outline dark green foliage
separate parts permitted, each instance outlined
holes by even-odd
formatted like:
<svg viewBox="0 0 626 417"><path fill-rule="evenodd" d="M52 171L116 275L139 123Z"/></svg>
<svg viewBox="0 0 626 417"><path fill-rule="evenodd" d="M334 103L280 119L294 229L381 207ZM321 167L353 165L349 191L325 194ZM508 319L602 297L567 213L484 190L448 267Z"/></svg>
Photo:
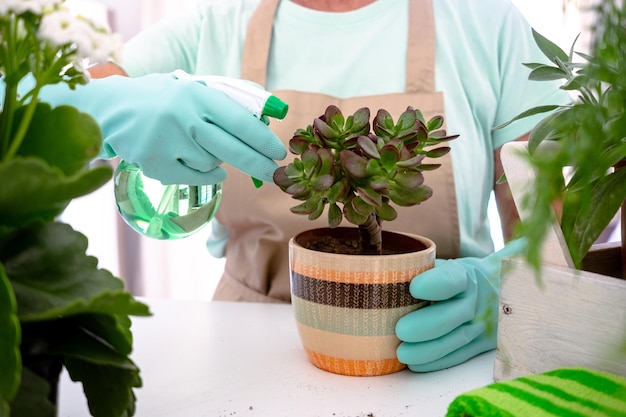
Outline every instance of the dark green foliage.
<svg viewBox="0 0 626 417"><path fill-rule="evenodd" d="M130 416L134 412L135 400L133 388L142 386L138 368L129 358L132 347L129 315L150 315L148 307L134 299L124 288L123 282L108 271L99 268L97 259L86 254L88 242L86 237L56 219L71 200L94 191L110 179L113 170L107 166L90 167L89 163L97 153L101 142L100 130L92 118L69 107L50 108L48 104L38 103L33 117L37 122L33 122L15 156L0 161L0 370L0 416L55 416L54 380L58 378L62 365L67 368L72 378L83 383L92 416ZM43 373L41 363L59 363L57 367ZM18 123L23 112L17 110L16 114Z"/></svg>
<svg viewBox="0 0 626 417"><path fill-rule="evenodd" d="M511 121L547 111L554 111L533 129L529 141L530 159L537 172L537 187L525 204L532 208L530 217L525 223L522 233L529 238L528 260L537 267L541 261L541 245L551 221L548 214L554 202L563 202L561 225L571 256L578 268L592 245L616 213L626 197L626 169L615 169L626 157L626 3L611 0L599 3L596 7L598 21L590 54L575 53L573 46L568 55L549 40L534 31L536 43L553 65L525 64L531 69L530 80L565 80L561 88L574 94L575 102L569 106L540 106L524 112ZM551 141L559 145L549 152L535 152L544 141ZM564 169L569 174L567 183L563 178Z"/></svg>

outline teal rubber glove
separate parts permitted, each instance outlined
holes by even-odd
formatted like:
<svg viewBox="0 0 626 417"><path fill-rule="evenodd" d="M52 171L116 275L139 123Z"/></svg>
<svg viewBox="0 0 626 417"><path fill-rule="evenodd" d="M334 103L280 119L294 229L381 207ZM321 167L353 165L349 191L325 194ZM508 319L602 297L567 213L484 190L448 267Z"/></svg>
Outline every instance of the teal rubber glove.
<svg viewBox="0 0 626 417"><path fill-rule="evenodd" d="M179 79L172 74L154 74L135 78L116 76L91 80L86 86L78 86L73 92L64 84L43 87L40 100L55 106L65 104L74 106L94 117L102 129L104 140L101 157L108 158L119 156L127 162L139 165L145 175L159 180L164 184L178 184L201 185L223 182L227 172L218 166L223 162L265 182L272 182L273 171L278 167L275 161L286 158L286 149L269 127L240 105L221 92L191 80Z"/></svg>
<svg viewBox="0 0 626 417"><path fill-rule="evenodd" d="M462 258L436 262L435 268L424 272L411 281L410 290L412 296L419 299L433 301L433 304L408 314L400 319L396 326L396 335L402 342L396 351L399 361L408 365L409 369L416 372L427 372L451 367L496 347L501 263L504 257L522 255L525 247L525 240L519 239L508 244L505 248L484 258Z"/></svg>

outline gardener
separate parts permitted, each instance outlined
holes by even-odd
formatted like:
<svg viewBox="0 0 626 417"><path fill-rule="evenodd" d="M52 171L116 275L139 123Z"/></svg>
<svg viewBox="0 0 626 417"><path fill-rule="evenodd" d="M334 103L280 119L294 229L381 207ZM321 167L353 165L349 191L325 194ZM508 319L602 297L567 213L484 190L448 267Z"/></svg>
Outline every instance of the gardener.
<svg viewBox="0 0 626 417"><path fill-rule="evenodd" d="M290 113L283 122L273 122L271 127L285 144L297 127L305 126L329 104L336 104L347 114L362 106L387 109L396 117L409 105L422 110L426 116L444 114L449 134L459 134L441 168L428 174L425 181L436 191L432 198L419 206L401 211L392 228L429 237L437 243L438 257L453 260L441 263L412 283L412 293L416 298L443 301L409 314L398 323L397 333L402 342L397 356L415 371L428 371L452 366L495 347L500 263L501 257L518 249L510 245L494 255L487 214L489 194L494 189L507 239L510 235L516 212L505 186L494 186L501 173L498 147L511 140L524 140L537 119L525 119L499 131L492 128L537 104L568 102L567 94L556 96L553 89L527 81L528 71L521 63L543 61L532 39L529 25L509 0L458 1L452 0L354 0L350 1L298 0L225 0L200 3L194 11L165 20L130 40L124 50L123 68L111 63L92 72L96 76L116 74L135 76L182 69L190 73L223 75L248 79L267 87L290 105ZM227 166L228 175L214 230L217 235L208 243L212 253L227 254L225 270L215 295L215 300L290 301L287 241L293 234L313 226L307 219L287 213L294 202L273 185L255 189L248 175ZM163 151L127 137L126 153L140 147L153 161L169 158ZM157 88L143 98L160 101L161 89ZM185 121L185 113L177 114L178 103L172 103L171 111ZM173 182L164 174L160 180Z"/></svg>

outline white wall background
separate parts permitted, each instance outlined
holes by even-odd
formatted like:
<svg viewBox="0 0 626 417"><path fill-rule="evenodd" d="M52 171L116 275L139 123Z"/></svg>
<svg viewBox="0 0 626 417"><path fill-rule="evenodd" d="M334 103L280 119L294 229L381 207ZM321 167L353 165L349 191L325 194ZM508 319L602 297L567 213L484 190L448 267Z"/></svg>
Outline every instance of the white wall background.
<svg viewBox="0 0 626 417"><path fill-rule="evenodd" d="M99 258L100 266L125 279L131 292L140 296L210 300L215 286L223 269L223 260L214 259L206 252L204 243L210 230L206 228L187 239L163 242L141 237L133 232L128 233L128 229L118 216L113 195L113 185L111 181L104 187L91 195L72 201L62 218L89 238L89 253ZM195 0L67 0L68 4L86 14L92 14L95 18L108 20L114 31L120 33L126 41L139 31L163 16L170 15L188 7L193 7ZM578 12L588 0L512 0L526 16L535 29L567 50L578 33L585 30L589 18ZM490 209L490 215L494 220L494 238L497 247L503 246L494 205ZM119 250L118 239L125 239L125 245L131 249ZM120 252L123 257L130 257L124 267L120 267ZM587 38L583 35L580 46L586 45ZM135 254L131 253L133 248L140 250Z"/></svg>

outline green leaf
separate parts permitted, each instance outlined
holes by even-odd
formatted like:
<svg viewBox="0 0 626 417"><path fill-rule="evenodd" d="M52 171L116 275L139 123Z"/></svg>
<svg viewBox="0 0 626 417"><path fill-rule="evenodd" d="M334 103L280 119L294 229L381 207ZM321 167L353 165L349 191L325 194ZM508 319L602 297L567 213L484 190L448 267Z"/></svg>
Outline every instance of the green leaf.
<svg viewBox="0 0 626 417"><path fill-rule="evenodd" d="M607 175L598 180L591 190L591 194L581 202L578 198L578 193L568 194L564 202L563 215L561 226L575 264L579 267L584 257L593 243L607 226L624 201L626 193L626 169L619 169L615 173Z"/></svg>
<svg viewBox="0 0 626 417"><path fill-rule="evenodd" d="M400 158L398 150L392 145L388 144L383 147L380 151L380 163L382 167L389 171L393 169Z"/></svg>
<svg viewBox="0 0 626 417"><path fill-rule="evenodd" d="M392 221L396 219L397 217L397 211L389 204L385 202L382 206L378 207L376 207L376 214L381 220L388 221Z"/></svg>
<svg viewBox="0 0 626 417"><path fill-rule="evenodd" d="M128 342L132 338L128 327L121 329L116 326L115 315L89 314L60 318L55 320L26 323L24 329L25 341L30 338L39 346L38 353L43 355L74 359L89 362L100 365L112 366L128 370L137 370L136 366L128 357L132 349ZM115 346L102 336L118 333L112 339L126 338L122 351L118 351ZM94 327L88 325L95 320L99 320L102 323L106 323L108 328L104 332L101 325L98 335L90 332ZM108 322L101 319L107 317Z"/></svg>
<svg viewBox="0 0 626 417"><path fill-rule="evenodd" d="M414 189L423 184L424 180L424 177L422 173L417 171L411 171L404 173L399 173L394 179L398 185L402 188L407 189Z"/></svg>
<svg viewBox="0 0 626 417"><path fill-rule="evenodd" d="M344 127L345 119L341 111L337 106L333 105L329 105L326 109L323 116L325 121L330 125L336 126L336 127L340 128Z"/></svg>
<svg viewBox="0 0 626 417"><path fill-rule="evenodd" d="M0 259L5 265L6 273L11 281L19 307L18 315L21 321L41 320L76 314L91 313L142 315L150 315L147 305L134 300L133 296L125 291L123 281L113 276L109 271L97 268L97 259L86 255L87 241L85 236L75 231L68 225L60 223L49 223L41 225L34 225L15 234L7 243L0 254Z"/></svg>
<svg viewBox="0 0 626 417"><path fill-rule="evenodd" d="M61 213L71 199L88 194L97 189L108 181L112 174L112 170L109 166L101 165L87 171L82 171L70 177L66 177L58 169L48 166L43 160L36 158L16 158L6 163L0 163L0 178L10 178L10 181L4 181L0 190L0 225L15 227L26 224L36 219L51 220Z"/></svg>
<svg viewBox="0 0 626 417"><path fill-rule="evenodd" d="M533 154L541 143L546 140L554 140L559 138L561 134L559 129L559 125L562 118L567 117L565 110L561 109L545 117L540 121L535 126L531 131L528 141L528 149L530 154Z"/></svg>
<svg viewBox="0 0 626 417"><path fill-rule="evenodd" d="M373 124L373 129L375 134L382 137L389 137L393 135L393 131L394 127L393 120L389 112L384 109L379 109L374 119Z"/></svg>
<svg viewBox="0 0 626 417"><path fill-rule="evenodd" d="M309 220L313 220L317 219L322 215L324 208L324 203L321 199L317 201L317 206L315 210L311 213L309 214L308 218Z"/></svg>
<svg viewBox="0 0 626 417"><path fill-rule="evenodd" d="M330 203L335 203L343 200L350 189L350 186L346 178L338 181L332 186L326 194L326 197Z"/></svg>
<svg viewBox="0 0 626 417"><path fill-rule="evenodd" d="M378 207L382 205L382 196L372 189L368 187L357 187L358 197L362 198L364 201L373 206Z"/></svg>
<svg viewBox="0 0 626 417"><path fill-rule="evenodd" d="M344 206L343 213L344 217L351 223L355 225L359 225L364 224L367 220L367 216L363 216L354 210L351 204L345 204Z"/></svg>
<svg viewBox="0 0 626 417"><path fill-rule="evenodd" d="M315 118L313 125L317 132L318 131L321 136L328 139L336 138L337 137L337 133L328 124L322 120L318 118L316 120Z"/></svg>
<svg viewBox="0 0 626 417"><path fill-rule="evenodd" d="M312 183L312 187L314 191L319 192L320 192L324 191L328 189L332 186L334 181L334 177L331 175L324 175L317 177Z"/></svg>
<svg viewBox="0 0 626 417"><path fill-rule="evenodd" d="M303 163L297 158L293 162L284 167L280 167L279 170L285 167L284 173L288 178L293 180L298 179L302 177L302 171L304 167Z"/></svg>
<svg viewBox="0 0 626 417"><path fill-rule="evenodd" d="M397 167L406 168L412 168L416 167L422 162L425 157L425 155L417 155L410 158L410 159L398 161L396 164Z"/></svg>
<svg viewBox="0 0 626 417"><path fill-rule="evenodd" d="M334 228L339 226L341 222L343 217L342 212L338 205L335 203L331 203L330 205L329 203L328 216L328 221L329 227Z"/></svg>
<svg viewBox="0 0 626 417"><path fill-rule="evenodd" d="M132 348L131 320L128 316L124 315L96 314L82 314L71 317L78 327L84 330L87 334L95 336L98 340L105 341L109 347L113 349L117 354L125 356L130 355ZM88 356L91 353L85 352Z"/></svg>
<svg viewBox="0 0 626 417"><path fill-rule="evenodd" d="M567 53L566 53L559 47L554 43L533 29L532 30L532 34L534 38L537 45L544 55L552 62L556 64L559 60L562 62L567 62L569 58Z"/></svg>
<svg viewBox="0 0 626 417"><path fill-rule="evenodd" d="M523 65L532 70L533 69L547 65L544 63L523 63Z"/></svg>
<svg viewBox="0 0 626 417"><path fill-rule="evenodd" d="M390 185L390 181L385 177L379 177L369 182L369 185L373 190L382 195L387 195L389 192Z"/></svg>
<svg viewBox="0 0 626 417"><path fill-rule="evenodd" d="M310 142L307 141L303 139L297 137L293 137L289 142L289 146L290 152L297 155L301 155L303 152L309 148Z"/></svg>
<svg viewBox="0 0 626 417"><path fill-rule="evenodd" d="M369 131L370 110L366 106L357 110L353 115L353 121L352 132L358 134L364 131Z"/></svg>
<svg viewBox="0 0 626 417"><path fill-rule="evenodd" d="M90 411L94 417L125 416L132 416L135 412L136 398L132 388L137 388L143 386L137 368L131 369L122 368L115 366L100 365L87 361L68 359L65 364L70 376L73 381L82 381L83 389L87 398Z"/></svg>
<svg viewBox="0 0 626 417"><path fill-rule="evenodd" d="M334 160L332 154L327 148L321 148L317 150L321 165L319 166L318 175L322 175L331 174L333 167Z"/></svg>
<svg viewBox="0 0 626 417"><path fill-rule="evenodd" d="M365 178L367 175L367 159L359 156L353 152L349 150L345 150L341 152L340 157L341 163L343 167L349 175L355 178Z"/></svg>
<svg viewBox="0 0 626 417"><path fill-rule="evenodd" d="M27 368L24 368L21 376L22 381L17 394L11 405L11 417L56 417L57 413L56 406L48 399L50 394L50 386L47 380L34 373ZM2 416L8 416L7 413Z"/></svg>
<svg viewBox="0 0 626 417"><path fill-rule="evenodd" d="M287 174L287 166L281 166L274 171L273 177L274 183L278 186L284 191L290 186L294 184L294 182ZM289 166L294 167L291 163Z"/></svg>
<svg viewBox="0 0 626 417"><path fill-rule="evenodd" d="M419 166L419 170L424 171L433 171L441 167L441 164L422 164L420 165Z"/></svg>
<svg viewBox="0 0 626 417"><path fill-rule="evenodd" d="M33 120L17 153L22 156L34 156L39 157L46 161L50 166L59 168L65 175L70 176L86 168L91 161L98 155L102 141L101 131L95 120L87 114L79 112L76 108L68 106L59 106L53 109L46 103L38 103ZM21 107L16 116L20 118L25 107Z"/></svg>
<svg viewBox="0 0 626 417"><path fill-rule="evenodd" d="M296 199L304 199L310 197L310 192L306 183L302 182L297 182L299 183L294 183L289 186L285 189L285 192L291 195Z"/></svg>
<svg viewBox="0 0 626 417"><path fill-rule="evenodd" d="M446 155L450 152L451 148L449 147L441 147L427 151L425 155L431 158L437 158L442 157Z"/></svg>
<svg viewBox="0 0 626 417"><path fill-rule="evenodd" d="M512 119L504 123L493 128L495 130L501 129L507 126L515 121L531 116L547 112L548 112L564 106L556 105L544 105L540 106L536 106L521 113Z"/></svg>
<svg viewBox="0 0 626 417"><path fill-rule="evenodd" d="M408 108L407 106L407 111L411 111L415 114L416 120L417 120L423 124L425 125L426 123L426 121L421 110L419 109L414 109L413 107L409 106Z"/></svg>
<svg viewBox="0 0 626 417"><path fill-rule="evenodd" d="M560 87L564 90L571 91L575 90L579 90L584 87L584 79L579 76L571 78Z"/></svg>
<svg viewBox="0 0 626 417"><path fill-rule="evenodd" d="M382 168L378 160L376 159L370 159L367 161L366 168L366 177L374 177L382 175L386 175L386 171Z"/></svg>
<svg viewBox="0 0 626 417"><path fill-rule="evenodd" d="M562 79L567 79L568 74L560 68L545 65L535 68L529 75L529 80L534 81L550 81Z"/></svg>
<svg viewBox="0 0 626 417"><path fill-rule="evenodd" d="M443 125L444 120L442 116L439 115L432 118L428 121L426 125L428 131L434 131L441 128Z"/></svg>
<svg viewBox="0 0 626 417"><path fill-rule="evenodd" d="M127 316L91 314L58 318L53 320L24 323L24 344L30 353L43 357L59 358L66 366L73 380L82 382L93 415L109 416L125 416L125 409L132 410L134 406L134 395L131 389L142 386L138 368L129 358L131 347L130 321Z"/></svg>
<svg viewBox="0 0 626 417"><path fill-rule="evenodd" d="M313 149L307 149L302 155L302 161L304 165L304 173L306 178L310 178L317 169L321 162L319 155Z"/></svg>
<svg viewBox="0 0 626 417"><path fill-rule="evenodd" d="M392 188L389 197L393 202L401 206L411 206L425 201L431 197L433 192L431 188L425 185L421 186L411 190L399 188Z"/></svg>
<svg viewBox="0 0 626 417"><path fill-rule="evenodd" d="M3 372L0 372L0 415L4 416L8 414L8 405L17 392L20 383L21 369L21 358L19 349L20 339L20 324L17 315L17 306L14 294L9 280L5 272L3 264L0 262L0 368Z"/></svg>
<svg viewBox="0 0 626 417"><path fill-rule="evenodd" d="M402 113L398 119L397 125L395 130L400 131L412 130L414 128L416 120L416 114L414 110L407 110Z"/></svg>
<svg viewBox="0 0 626 417"><path fill-rule="evenodd" d="M316 211L318 207L318 199L310 198L302 203L291 208L290 211L295 214L304 214L308 215Z"/></svg>
<svg viewBox="0 0 626 417"><path fill-rule="evenodd" d="M351 200L352 207L355 211L361 215L365 216L369 216L370 214L374 212L374 206L371 205L358 196L354 198Z"/></svg>
<svg viewBox="0 0 626 417"><path fill-rule="evenodd" d="M371 158L378 159L380 158L380 154L376 145L368 136L360 136L357 140L357 142L365 154Z"/></svg>

